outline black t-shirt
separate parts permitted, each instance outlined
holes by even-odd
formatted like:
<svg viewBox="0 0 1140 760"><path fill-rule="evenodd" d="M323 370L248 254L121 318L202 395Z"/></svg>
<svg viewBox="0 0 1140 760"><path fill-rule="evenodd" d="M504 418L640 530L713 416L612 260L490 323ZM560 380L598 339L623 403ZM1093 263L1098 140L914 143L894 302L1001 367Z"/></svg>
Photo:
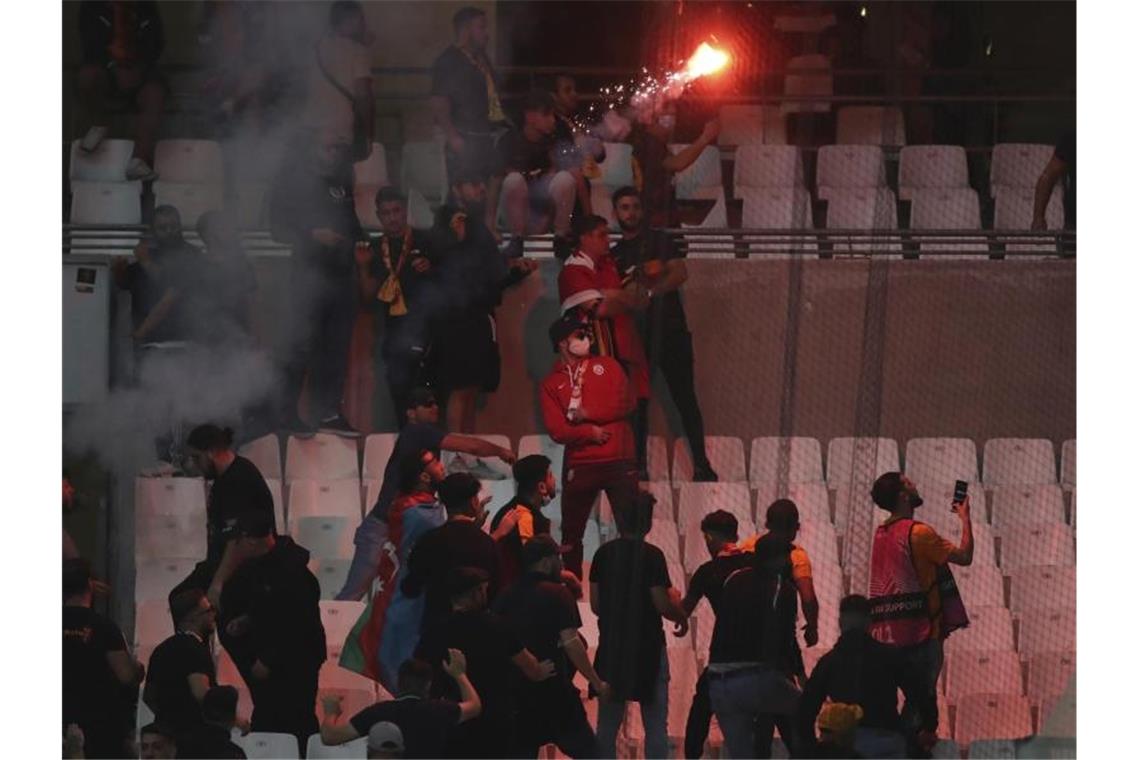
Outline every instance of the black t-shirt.
<svg viewBox="0 0 1140 760"><path fill-rule="evenodd" d="M662 647L665 643L661 617L652 601L650 589L656 587L670 588L671 584L664 555L659 548L640 539L619 538L602 545L595 554L590 571L590 582L598 584L598 608L599 642L594 664L601 677L609 683L619 698L638 701L651 700L654 692Z"/></svg>
<svg viewBox="0 0 1140 760"><path fill-rule="evenodd" d="M190 633L176 633L157 647L151 656L144 693L146 702L154 711L156 719L178 732L189 731L202 725L201 707L191 692L187 678L194 674L205 674L211 687L216 685L215 667L208 644Z"/></svg>
<svg viewBox="0 0 1140 760"><path fill-rule="evenodd" d="M137 329L170 289L175 291L177 299L169 313L146 337L147 342L181 341L191 339L195 328L192 317L194 301L203 290L204 259L201 250L183 241L160 246L154 240L148 245L152 264L146 267L136 261L126 267L126 287L131 295L132 326Z"/></svg>
<svg viewBox="0 0 1140 760"><path fill-rule="evenodd" d="M451 122L460 132L487 132L492 126L489 117L489 104L485 76L466 54L453 45L444 50L433 63L432 70L431 95L446 98L449 104ZM483 61L497 83L497 79L488 59L483 55Z"/></svg>
<svg viewBox="0 0 1140 760"><path fill-rule="evenodd" d="M220 562L226 543L235 536L236 524L239 516L248 512L265 512L276 525L272 495L264 478L256 466L250 460L238 455L227 469L213 482L207 501L208 539L208 562Z"/></svg>
<svg viewBox="0 0 1140 760"><path fill-rule="evenodd" d="M449 733L460 722L461 712L457 702L441 699L423 699L413 696L405 696L392 700L378 703L361 710L348 721L359 735L366 737L373 726L380 722L390 722L399 727L404 739L404 758L443 758Z"/></svg>
<svg viewBox="0 0 1140 760"><path fill-rule="evenodd" d="M797 593L791 574L790 544L786 544L785 553L763 566L758 565L754 556L748 555L754 561L731 573L724 584L710 648L709 663L742 662L764 662L793 674L800 668L799 651L795 636Z"/></svg>
<svg viewBox="0 0 1140 760"><path fill-rule="evenodd" d="M372 298L373 304L380 305L389 327L395 322L430 318L430 314L421 313L425 307L429 308L434 300L431 290L436 277L430 235L425 231L411 230L411 250L400 271L398 278L409 315L394 317L387 314L387 306ZM398 267L404 244L403 236L386 236L371 241L373 256L369 269L371 275L382 283L391 273L382 256L383 238L388 240L389 255L392 267ZM414 259L421 256L425 258L434 266L425 273L418 272L412 265Z"/></svg>
<svg viewBox="0 0 1140 760"><path fill-rule="evenodd" d="M520 130L512 130L499 141L499 149L506 172L518 171L529 181L552 170L551 152L555 145L555 140L553 136L543 138L538 142L530 142Z"/></svg>
<svg viewBox="0 0 1140 760"><path fill-rule="evenodd" d="M449 608L449 597L443 586L451 570L458 567L475 567L483 570L489 575L488 600L494 599L499 589L499 570L498 553L494 540L471 520L451 520L446 523L425 533L414 546L408 560L408 573L403 582L402 589L406 595L413 596L426 593L423 627L427 628L447 615Z"/></svg>
<svg viewBox="0 0 1140 760"><path fill-rule="evenodd" d="M383 521L387 520L388 508L398 492L401 467L403 462L408 458L417 456L422 450L428 450L439 456L441 442L447 434L435 425L423 423L410 423L400 432L389 460L385 467L384 476L379 495L368 516Z"/></svg>
<svg viewBox="0 0 1140 760"><path fill-rule="evenodd" d="M1075 228L1076 222L1076 209L1077 151L1075 131L1069 131L1062 136L1055 149L1055 157L1066 164L1066 172L1065 176L1066 186L1064 197L1066 224Z"/></svg>
<svg viewBox="0 0 1140 760"><path fill-rule="evenodd" d="M121 723L124 731L128 726L122 721L127 705L124 695L124 689L115 677L107 660L107 653L127 651L127 644L119 627L112 621L87 607L64 605L62 614L63 634L62 676L63 680L63 724L76 723L86 731L90 726Z"/></svg>
<svg viewBox="0 0 1140 760"><path fill-rule="evenodd" d="M222 727L204 725L177 738L177 758L217 758L223 760L244 760L247 756L243 749L230 740L230 732Z"/></svg>
<svg viewBox="0 0 1140 760"><path fill-rule="evenodd" d="M621 239L612 247L611 252L621 273L652 260L663 262L685 257L670 236L659 230L646 229L637 237L629 240ZM645 327L650 333L659 331L678 332L688 332L687 322L679 289L652 298L644 317Z"/></svg>
<svg viewBox="0 0 1140 760"><path fill-rule="evenodd" d="M689 584L684 603L695 607L702 597L707 599L715 614L719 616L721 609L721 600L724 584L731 573L750 564L752 560L752 553L740 552L714 558L698 567Z"/></svg>
<svg viewBox="0 0 1140 760"><path fill-rule="evenodd" d="M454 612L425 630L416 651L416 656L431 664L434 671L432 696L457 702L459 697L458 689L453 680L441 668L448 648L455 648L465 653L468 676L481 699L484 715L500 715L511 712L514 707L512 689L517 668L511 659L524 649L523 643L506 620L486 609L472 612Z"/></svg>
<svg viewBox="0 0 1140 760"><path fill-rule="evenodd" d="M672 192L669 173L662 164L669 156L668 145L643 125L637 124L634 128L629 140L632 146L632 153L641 173L641 195L645 216L653 223L667 224L672 196Z"/></svg>
<svg viewBox="0 0 1140 760"><path fill-rule="evenodd" d="M497 542L499 551L500 565L500 582L504 588L519 578L523 571L521 557L523 543L517 526ZM521 506L529 510L533 523L533 535L550 535L551 521L543 514L539 508L522 501L516 496L501 508L491 520L490 527L492 533L497 529L505 515L516 507Z"/></svg>
<svg viewBox="0 0 1140 760"><path fill-rule="evenodd" d="M524 645L539 660L551 660L555 665L558 675L569 681L573 675L572 666L559 643L561 630L580 628L582 624L576 603L568 588L562 583L545 576L528 572L501 594L494 605L494 610L505 617L519 634Z"/></svg>

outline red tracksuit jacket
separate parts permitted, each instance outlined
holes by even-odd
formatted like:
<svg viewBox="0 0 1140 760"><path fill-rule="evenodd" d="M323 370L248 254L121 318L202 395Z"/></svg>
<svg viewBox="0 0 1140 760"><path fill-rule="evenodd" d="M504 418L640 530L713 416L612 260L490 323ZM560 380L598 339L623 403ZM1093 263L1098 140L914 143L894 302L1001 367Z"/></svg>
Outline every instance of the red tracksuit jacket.
<svg viewBox="0 0 1140 760"><path fill-rule="evenodd" d="M587 421L572 424L565 417L571 397L571 380L568 367L562 360L558 360L541 385L541 406L546 430L554 440L565 445L564 466L621 461L633 461L636 457L633 431L628 418L636 406L636 400L630 383L621 365L613 357L592 357L582 360L588 363L583 374L581 407L587 414ZM604 444L593 444L588 438L591 425L598 425L610 433L610 439Z"/></svg>

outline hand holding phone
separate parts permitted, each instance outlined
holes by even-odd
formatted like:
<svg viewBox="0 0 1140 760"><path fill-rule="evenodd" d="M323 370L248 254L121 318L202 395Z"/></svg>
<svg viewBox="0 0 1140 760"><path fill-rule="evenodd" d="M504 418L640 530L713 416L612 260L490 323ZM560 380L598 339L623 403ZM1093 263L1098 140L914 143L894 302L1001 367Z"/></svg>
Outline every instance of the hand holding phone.
<svg viewBox="0 0 1140 760"><path fill-rule="evenodd" d="M966 500L968 493L968 482L961 480L956 480L955 485L951 508L951 511L957 513L959 507Z"/></svg>

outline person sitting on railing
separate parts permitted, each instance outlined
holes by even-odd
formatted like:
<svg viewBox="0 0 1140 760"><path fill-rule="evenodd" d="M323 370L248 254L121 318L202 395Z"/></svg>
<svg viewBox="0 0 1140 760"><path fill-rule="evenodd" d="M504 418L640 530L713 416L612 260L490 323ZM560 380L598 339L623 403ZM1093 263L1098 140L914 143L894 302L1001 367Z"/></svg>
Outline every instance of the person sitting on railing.
<svg viewBox="0 0 1140 760"><path fill-rule="evenodd" d="M135 261L129 263L125 257L118 257L111 262L116 285L131 292L132 338L137 344L187 340L190 336L190 327L186 305L188 295L196 290L204 257L199 249L184 240L179 212L173 206L163 205L155 208L150 235L137 245L134 252Z"/></svg>
<svg viewBox="0 0 1140 760"><path fill-rule="evenodd" d="M79 27L83 50L83 62L78 73L78 90L86 111L93 122L79 145L84 152L94 152L108 134L107 117L112 109L134 106L138 111L133 155L126 169L126 179L150 181L158 177L152 168L157 130L169 87L157 69L157 61L163 52L164 36L161 15L156 2L105 2L87 1L81 5Z"/></svg>
<svg viewBox="0 0 1140 760"><path fill-rule="evenodd" d="M552 226L556 235L564 236L569 233L580 169L568 167L556 154L554 101L548 93L537 91L529 94L523 105L523 127L509 133L498 143L506 173L502 186L508 227L513 236L512 244L516 257L523 254L522 238L528 233L544 233Z"/></svg>
<svg viewBox="0 0 1140 760"><path fill-rule="evenodd" d="M593 213L588 180L600 178L599 163L605 160L604 142L594 134L580 131L575 121L579 107L579 100L574 77L565 73L554 76L553 85L554 111L556 120L554 133L556 165L571 172L575 178L577 195L574 216L588 215Z"/></svg>

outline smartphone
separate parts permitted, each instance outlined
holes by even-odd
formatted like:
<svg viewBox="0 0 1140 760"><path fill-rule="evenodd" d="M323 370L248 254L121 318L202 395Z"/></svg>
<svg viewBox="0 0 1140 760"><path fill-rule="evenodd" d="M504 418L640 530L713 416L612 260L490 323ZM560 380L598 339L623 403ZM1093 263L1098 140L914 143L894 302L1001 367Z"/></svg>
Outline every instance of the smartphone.
<svg viewBox="0 0 1140 760"><path fill-rule="evenodd" d="M962 480L956 480L955 485L952 503L952 511L957 511L957 506L963 503L967 497L968 483Z"/></svg>

